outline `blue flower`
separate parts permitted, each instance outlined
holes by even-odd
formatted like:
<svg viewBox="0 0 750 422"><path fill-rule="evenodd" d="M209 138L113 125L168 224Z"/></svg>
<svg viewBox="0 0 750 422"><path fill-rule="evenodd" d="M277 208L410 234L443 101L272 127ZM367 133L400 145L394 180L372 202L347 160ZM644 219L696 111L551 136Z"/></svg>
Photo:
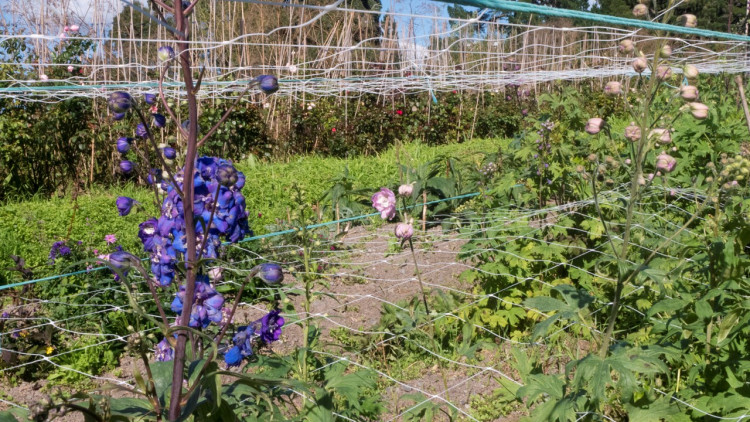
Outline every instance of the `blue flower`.
<svg viewBox="0 0 750 422"><path fill-rule="evenodd" d="M122 160L119 165L120 170L125 174L127 174L131 173L134 167L134 163L128 160Z"/></svg>
<svg viewBox="0 0 750 422"><path fill-rule="evenodd" d="M279 89L278 80L275 76L271 75L261 75L256 78L262 91L267 94L272 94Z"/></svg>
<svg viewBox="0 0 750 422"><path fill-rule="evenodd" d="M155 114L152 114L153 120L155 126L161 128L165 127L166 123L166 117L162 115L157 113L153 113Z"/></svg>
<svg viewBox="0 0 750 422"><path fill-rule="evenodd" d="M155 94L147 93L145 95L144 93L144 98L145 102L149 105L151 105L155 104L156 100L156 96Z"/></svg>
<svg viewBox="0 0 750 422"><path fill-rule="evenodd" d="M285 322L284 318L280 316L280 310L273 310L260 319L261 325L260 337L265 343L269 344L279 339L282 332L281 328Z"/></svg>
<svg viewBox="0 0 750 422"><path fill-rule="evenodd" d="M148 137L148 132L146 127L143 123L139 123L137 126L135 131L136 135L144 139Z"/></svg>
<svg viewBox="0 0 750 422"><path fill-rule="evenodd" d="M170 147L164 147L162 151L166 159L174 160L176 157L176 151L174 148Z"/></svg>
<svg viewBox="0 0 750 422"><path fill-rule="evenodd" d="M158 48L157 53L157 58L162 61L166 61L174 58L175 57L175 53L172 47L168 46L162 46Z"/></svg>
<svg viewBox="0 0 750 422"><path fill-rule="evenodd" d="M108 100L108 105L110 109L113 113L126 113L130 109L133 104L132 97L128 93L120 91L111 93Z"/></svg>
<svg viewBox="0 0 750 422"><path fill-rule="evenodd" d="M122 154L126 154L129 150L131 145L132 138L124 137L120 137L116 142L116 147L118 151Z"/></svg>
<svg viewBox="0 0 750 422"><path fill-rule="evenodd" d="M191 312L189 326L196 328L206 328L211 322L218 323L222 321L222 307L224 303L224 298L212 287L208 281L208 277L204 275L199 275L196 280L194 296L193 308ZM182 285L171 305L171 309L180 315L183 311L186 288Z"/></svg>
<svg viewBox="0 0 750 422"><path fill-rule="evenodd" d="M172 361L174 358L174 350L165 337L156 345L154 353L154 358L158 361Z"/></svg>
<svg viewBox="0 0 750 422"><path fill-rule="evenodd" d="M109 255L109 262L113 267L121 272L123 276L127 276L128 273L131 266L139 261L138 258L131 254L120 250L119 250ZM118 274L115 274L115 281L119 280L120 278Z"/></svg>
<svg viewBox="0 0 750 422"><path fill-rule="evenodd" d="M259 278L268 284L276 284L283 280L284 277L282 269L280 265L273 263L263 263L256 267L258 271L257 274Z"/></svg>
<svg viewBox="0 0 750 422"><path fill-rule="evenodd" d="M116 199L116 205L118 212L120 216L126 216L130 213L133 206L136 202L134 199L127 197L121 196Z"/></svg>
<svg viewBox="0 0 750 422"><path fill-rule="evenodd" d="M227 351L224 356L224 360L228 367L239 366L243 358L240 348L238 346L234 346Z"/></svg>
<svg viewBox="0 0 750 422"><path fill-rule="evenodd" d="M66 256L70 254L71 252L70 248L67 246L65 241L58 241L53 243L49 255L50 264L54 264L56 257Z"/></svg>
<svg viewBox="0 0 750 422"><path fill-rule="evenodd" d="M224 163L219 166L216 170L216 179L224 186L230 187L236 183L238 178L238 173L236 169L232 165L228 163Z"/></svg>
<svg viewBox="0 0 750 422"><path fill-rule="evenodd" d="M126 115L126 113L122 112L124 113L113 113L113 120L118 121L123 120Z"/></svg>

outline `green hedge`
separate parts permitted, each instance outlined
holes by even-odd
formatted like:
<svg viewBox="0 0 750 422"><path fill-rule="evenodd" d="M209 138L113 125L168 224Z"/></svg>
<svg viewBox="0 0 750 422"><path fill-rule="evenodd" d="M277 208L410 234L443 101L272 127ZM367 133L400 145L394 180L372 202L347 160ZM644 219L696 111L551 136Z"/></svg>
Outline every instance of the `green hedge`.
<svg viewBox="0 0 750 422"><path fill-rule="evenodd" d="M342 173L347 166L356 187L377 189L382 186L396 187L398 172L395 147L379 155L347 159L313 156L299 157L284 163L241 162L236 166L246 174L247 182L243 192L246 197L251 226L257 235L268 232L266 226L286 217L288 208L293 206L289 193L296 182L312 202L321 197L331 185L331 179ZM37 199L0 205L0 285L18 278L4 269L12 265L9 254L25 257L28 267L34 267L35 277L47 276L54 272L48 264L48 256L52 243L66 238L74 212L73 200L69 197L49 199ZM83 246L91 249L106 250L105 234L114 234L124 249L137 252L142 249L137 234L137 225L151 215L157 214L150 190L130 185L92 191L77 198L78 207L70 233L70 241L83 241ZM469 142L432 147L416 143L405 145L400 149L402 163L413 166L432 160L441 155L455 156L465 161L481 160L484 154L497 151L499 140L474 140ZM141 202L142 210L120 218L114 205L117 196L130 196Z"/></svg>

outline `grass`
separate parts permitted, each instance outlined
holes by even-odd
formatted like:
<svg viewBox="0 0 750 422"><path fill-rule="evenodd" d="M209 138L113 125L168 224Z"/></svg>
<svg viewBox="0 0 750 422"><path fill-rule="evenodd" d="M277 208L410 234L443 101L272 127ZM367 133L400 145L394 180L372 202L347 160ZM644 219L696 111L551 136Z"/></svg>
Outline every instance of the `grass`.
<svg viewBox="0 0 750 422"><path fill-rule="evenodd" d="M0 285L18 280L18 274L4 270L13 264L8 255L14 254L25 258L28 267L35 267L35 278L50 275L51 268L47 266L49 249L53 242L64 239L80 241L91 250L106 248L105 235L113 233L126 251L141 251L141 245L137 237L138 225L149 216L158 215L151 191L129 184L107 188L97 188L92 191L78 196L76 211L71 196L59 198L38 198L0 205ZM383 186L396 187L398 173L397 150L404 165L415 166L442 156L456 156L467 162L481 162L484 154L496 151L501 143L497 140L478 139L469 142L431 147L417 143L405 144L400 149L392 148L376 156L360 157L345 159L315 156L300 156L283 163L267 163L249 160L237 163L237 167L246 174L246 185L243 190L250 215L250 223L256 234L268 233L267 226L279 219L285 219L289 208L294 206L289 194L295 184L301 188L313 206L331 185L331 179L340 174L348 167L350 176L355 180L355 188L370 188L374 191ZM142 209L125 217L118 216L114 201L119 196L130 196L142 204Z"/></svg>

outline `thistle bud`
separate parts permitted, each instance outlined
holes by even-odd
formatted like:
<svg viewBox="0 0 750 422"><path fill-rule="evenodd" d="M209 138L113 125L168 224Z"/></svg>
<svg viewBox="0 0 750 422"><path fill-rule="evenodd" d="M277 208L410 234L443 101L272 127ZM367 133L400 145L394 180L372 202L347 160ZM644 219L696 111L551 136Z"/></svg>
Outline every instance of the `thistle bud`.
<svg viewBox="0 0 750 422"><path fill-rule="evenodd" d="M414 184L405 184L400 186L399 185L398 192L399 196L406 197L412 196Z"/></svg>
<svg viewBox="0 0 750 422"><path fill-rule="evenodd" d="M672 139L671 138L671 131L667 129L661 128L657 128L652 130L649 134L649 138L657 138L657 142L664 144L671 143Z"/></svg>
<svg viewBox="0 0 750 422"><path fill-rule="evenodd" d="M600 118L590 118L587 122L585 129L586 132L593 135L598 134L604 121Z"/></svg>
<svg viewBox="0 0 750 422"><path fill-rule="evenodd" d="M705 119L708 115L708 107L704 104L696 102L689 103L691 112L694 118L701 120Z"/></svg>
<svg viewBox="0 0 750 422"><path fill-rule="evenodd" d="M672 54L672 47L666 44L664 45L663 45L660 51L662 57L667 58L671 56Z"/></svg>
<svg viewBox="0 0 750 422"><path fill-rule="evenodd" d="M633 8L632 12L635 17L643 17L647 15L648 15L648 8L646 5L642 4L638 4Z"/></svg>
<svg viewBox="0 0 750 422"><path fill-rule="evenodd" d="M657 170L666 172L667 173L673 171L676 165L676 159L669 155L663 152L657 156L656 167Z"/></svg>
<svg viewBox="0 0 750 422"><path fill-rule="evenodd" d="M684 67L683 72L684 76L689 79L695 79L698 77L699 73L698 69L693 65L688 64Z"/></svg>
<svg viewBox="0 0 750 422"><path fill-rule="evenodd" d="M407 240L411 239L414 233L413 225L406 223L398 223L395 228L395 235L398 239L403 240Z"/></svg>
<svg viewBox="0 0 750 422"><path fill-rule="evenodd" d="M691 14L685 14L681 16L682 20L684 20L684 26L687 27L693 28L697 26L697 18L695 15Z"/></svg>
<svg viewBox="0 0 750 422"><path fill-rule="evenodd" d="M627 40L623 40L619 43L618 48L619 53L624 54L628 54L633 52L634 50L634 44L632 40L631 40L625 39Z"/></svg>
<svg viewBox="0 0 750 422"><path fill-rule="evenodd" d="M672 74L672 69L668 66L662 65L657 67L656 72L656 76L658 79L663 81L668 79L671 78Z"/></svg>
<svg viewBox="0 0 750 422"><path fill-rule="evenodd" d="M620 82L614 81L610 81L605 85L604 92L609 95L616 95L621 94L623 93L622 89L622 85Z"/></svg>
<svg viewBox="0 0 750 422"><path fill-rule="evenodd" d="M680 95L684 100L691 101L698 99L699 94L696 87L691 85L684 85L680 87Z"/></svg>
<svg viewBox="0 0 750 422"><path fill-rule="evenodd" d="M640 127L631 122L630 125L625 128L625 132L624 134L625 138L633 142L640 140L642 133Z"/></svg>
<svg viewBox="0 0 750 422"><path fill-rule="evenodd" d="M638 57L633 61L632 66L635 71L640 74L648 68L648 64L647 60L643 57Z"/></svg>

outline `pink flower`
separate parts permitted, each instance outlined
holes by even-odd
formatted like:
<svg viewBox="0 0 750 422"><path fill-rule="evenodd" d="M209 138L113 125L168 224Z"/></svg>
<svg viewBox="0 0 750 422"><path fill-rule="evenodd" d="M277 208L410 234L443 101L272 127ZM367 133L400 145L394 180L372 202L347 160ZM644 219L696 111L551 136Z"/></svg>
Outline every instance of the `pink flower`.
<svg viewBox="0 0 750 422"><path fill-rule="evenodd" d="M398 191L399 196L407 197L412 195L413 191L413 184L406 184L399 186Z"/></svg>
<svg viewBox="0 0 750 422"><path fill-rule="evenodd" d="M396 213L396 201L395 194L389 189L385 188L381 188L381 190L373 195L371 199L374 207L378 211L380 212L381 218L388 220L392 219Z"/></svg>
<svg viewBox="0 0 750 422"><path fill-rule="evenodd" d="M336 128L334 127L331 129L332 133L335 133L336 132Z"/></svg>
<svg viewBox="0 0 750 422"><path fill-rule="evenodd" d="M70 64L67 68L68 72L72 72L74 71L74 67L71 65Z"/></svg>
<svg viewBox="0 0 750 422"><path fill-rule="evenodd" d="M395 228L395 234L398 239L405 240L409 240L413 236L414 230L412 225L407 223L398 223Z"/></svg>
<svg viewBox="0 0 750 422"><path fill-rule="evenodd" d="M69 26L64 26L64 31L67 32L71 29L70 28Z"/></svg>
<svg viewBox="0 0 750 422"><path fill-rule="evenodd" d="M631 124L625 128L625 138L633 142L640 140L642 133L640 127L634 124L636 123L632 122L631 123Z"/></svg>
<svg viewBox="0 0 750 422"><path fill-rule="evenodd" d="M666 172L670 172L675 169L676 163L676 159L669 155L663 152L657 156L656 169L662 171Z"/></svg>
<svg viewBox="0 0 750 422"><path fill-rule="evenodd" d="M588 133L593 135L599 133L601 129L601 127L603 123L603 119L599 118L593 118L589 119L584 130Z"/></svg>
<svg viewBox="0 0 750 422"><path fill-rule="evenodd" d="M117 240L116 236L113 234L109 234L104 236L104 238L108 245L109 244L114 244Z"/></svg>
<svg viewBox="0 0 750 422"><path fill-rule="evenodd" d="M403 111L399 109L400 110L398 110L395 112L399 115L403 115Z"/></svg>
<svg viewBox="0 0 750 422"><path fill-rule="evenodd" d="M79 26L77 25L71 25L69 28L70 31L73 32L77 32L79 30Z"/></svg>

